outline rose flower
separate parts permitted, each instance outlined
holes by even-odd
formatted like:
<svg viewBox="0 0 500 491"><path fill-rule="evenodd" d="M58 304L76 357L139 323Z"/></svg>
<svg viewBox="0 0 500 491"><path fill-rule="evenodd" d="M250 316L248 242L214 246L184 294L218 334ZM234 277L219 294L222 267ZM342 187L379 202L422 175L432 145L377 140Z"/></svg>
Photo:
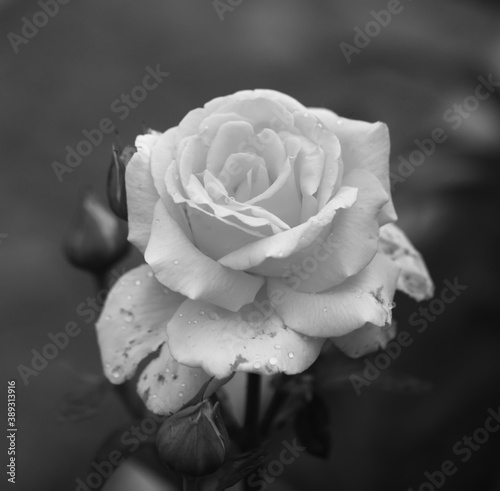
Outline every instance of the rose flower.
<svg viewBox="0 0 500 491"><path fill-rule="evenodd" d="M213 376L212 391L238 371L266 374L302 372L315 361L328 338L350 356L359 356L384 346L394 334L391 311L396 287L420 300L431 295L434 287L420 255L393 222L397 219L391 198L389 179L389 137L387 125L345 119L326 109L308 109L289 96L270 90L253 90L218 98L188 113L176 128L137 137L137 150L125 170L130 241L142 252L147 263L126 273L111 290L96 328L106 374L112 383L122 383L133 376L141 360L159 349L157 356L149 361L138 379L138 391L150 410L163 415L175 412Z"/></svg>

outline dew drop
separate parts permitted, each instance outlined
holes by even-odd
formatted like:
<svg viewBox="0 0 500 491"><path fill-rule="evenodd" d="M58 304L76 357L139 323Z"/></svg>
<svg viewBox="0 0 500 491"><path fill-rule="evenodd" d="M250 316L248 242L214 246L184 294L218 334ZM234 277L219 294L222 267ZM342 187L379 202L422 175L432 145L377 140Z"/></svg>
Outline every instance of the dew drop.
<svg viewBox="0 0 500 491"><path fill-rule="evenodd" d="M179 392L178 395L179 398L181 398L185 395L184 394L183 392Z"/></svg>
<svg viewBox="0 0 500 491"><path fill-rule="evenodd" d="M269 361L270 365L274 366L275 365L279 362L278 361L276 358L273 357L269 359Z"/></svg>
<svg viewBox="0 0 500 491"><path fill-rule="evenodd" d="M130 295L128 295L127 298L127 300L130 300L128 301L132 300L133 297Z"/></svg>
<svg viewBox="0 0 500 491"><path fill-rule="evenodd" d="M343 120L339 118L337 121L338 126L339 125L343 124Z"/></svg>
<svg viewBox="0 0 500 491"><path fill-rule="evenodd" d="M199 314L200 316L204 316L205 315L205 311L201 310L200 309Z"/></svg>
<svg viewBox="0 0 500 491"><path fill-rule="evenodd" d="M279 251L278 253L278 257L283 257L284 254L283 251Z"/></svg>
<svg viewBox="0 0 500 491"><path fill-rule="evenodd" d="M190 325L193 323L190 321L188 321L187 324Z"/></svg>
<svg viewBox="0 0 500 491"><path fill-rule="evenodd" d="M293 352L289 352L288 355L289 358L294 358L294 353Z"/></svg>
<svg viewBox="0 0 500 491"><path fill-rule="evenodd" d="M141 284L141 280L137 279L139 280L136 280L134 284L137 286L140 286Z"/></svg>
<svg viewBox="0 0 500 491"><path fill-rule="evenodd" d="M306 119L307 118L309 117L309 113L308 112L304 112L303 115Z"/></svg>
<svg viewBox="0 0 500 491"><path fill-rule="evenodd" d="M396 302L389 302L388 306L391 310L392 309L396 307Z"/></svg>
<svg viewBox="0 0 500 491"><path fill-rule="evenodd" d="M181 387L185 387L187 385L185 383L181 383Z"/></svg>
<svg viewBox="0 0 500 491"><path fill-rule="evenodd" d="M110 366L110 363L106 363L105 366L107 368L111 367Z"/></svg>
<svg viewBox="0 0 500 491"><path fill-rule="evenodd" d="M115 369L113 369L111 373L112 377L116 379L121 377L121 370L117 368Z"/></svg>
<svg viewBox="0 0 500 491"><path fill-rule="evenodd" d="M154 221L155 224L156 222L156 224L160 222L160 221L157 217Z"/></svg>
<svg viewBox="0 0 500 491"><path fill-rule="evenodd" d="M170 371L169 367L168 369L167 367L165 370L165 373L169 373Z"/></svg>
<svg viewBox="0 0 500 491"><path fill-rule="evenodd" d="M259 369L261 367L261 363L259 362L255 362L253 366L255 369Z"/></svg>
<svg viewBox="0 0 500 491"><path fill-rule="evenodd" d="M154 276L153 271L152 273L151 271L147 273L147 277L152 278Z"/></svg>
<svg viewBox="0 0 500 491"><path fill-rule="evenodd" d="M193 324L197 324L197 322L199 321L195 320L194 319Z"/></svg>
<svg viewBox="0 0 500 491"><path fill-rule="evenodd" d="M184 315L181 313L179 313L179 317L182 317Z"/></svg>
<svg viewBox="0 0 500 491"><path fill-rule="evenodd" d="M158 398L157 397L157 394L153 394L151 397L154 399Z"/></svg>
<svg viewBox="0 0 500 491"><path fill-rule="evenodd" d="M219 318L218 314L214 312L210 312L208 315L208 317L212 320L218 320Z"/></svg>
<svg viewBox="0 0 500 491"><path fill-rule="evenodd" d="M277 344L273 347L277 350L280 350L282 346L279 344Z"/></svg>
<svg viewBox="0 0 500 491"><path fill-rule="evenodd" d="M106 315L105 318L105 320L109 321L111 318L109 315Z"/></svg>
<svg viewBox="0 0 500 491"><path fill-rule="evenodd" d="M179 260L174 260L173 263L174 265L178 265L179 264Z"/></svg>

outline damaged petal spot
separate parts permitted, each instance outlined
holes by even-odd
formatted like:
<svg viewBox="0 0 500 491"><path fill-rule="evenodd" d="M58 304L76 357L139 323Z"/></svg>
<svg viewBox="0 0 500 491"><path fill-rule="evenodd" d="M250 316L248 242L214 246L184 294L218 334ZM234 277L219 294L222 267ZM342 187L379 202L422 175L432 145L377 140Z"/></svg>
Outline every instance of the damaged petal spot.
<svg viewBox="0 0 500 491"><path fill-rule="evenodd" d="M230 365L230 369L233 371L237 371L236 370L240 364L242 364L248 362L249 360L245 358L240 354L238 354L234 362Z"/></svg>

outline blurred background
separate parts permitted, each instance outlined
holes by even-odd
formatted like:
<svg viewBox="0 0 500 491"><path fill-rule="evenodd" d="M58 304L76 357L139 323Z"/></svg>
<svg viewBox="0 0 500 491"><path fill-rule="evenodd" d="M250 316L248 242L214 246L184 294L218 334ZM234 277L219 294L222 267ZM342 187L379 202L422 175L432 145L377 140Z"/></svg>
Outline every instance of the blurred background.
<svg viewBox="0 0 500 491"><path fill-rule="evenodd" d="M302 454L268 490L393 491L419 488L427 479L423 473L439 470L446 459L454 460L459 470L441 486L446 490L500 490L500 433L494 434L463 464L453 451L454 444L484 425L488 409L500 406L500 332L498 327L500 123L500 8L496 1L401 0L399 13L360 49L353 40L374 18L372 12L388 8L388 0L252 0L234 1L170 0L72 1L59 7L58 13L20 42L25 16L30 22L41 8L35 0L0 1L0 261L2 394L6 394L7 380L17 380L17 490L75 490L77 477L84 479L105 436L130 420L114 393L94 389L102 371L93 324L77 313L78 306L96 291L91 277L67 264L60 246L73 218L79 190L91 184L103 199L113 136L108 134L72 172L58 180L51 163L65 161L67 144L74 148L83 137L82 130L93 130L104 117L117 125L123 142L131 144L143 124L161 131L177 124L188 111L215 97L248 88L272 88L289 94L307 106L325 106L348 118L387 122L391 133L393 174L401 177L399 164L439 127L448 137L406 177L395 180L394 193L400 225L425 256L439 295L447 279L468 286L420 335L407 321L421 306L400 295L394 313L400 329L409 331L415 340L390 367L430 383L431 390L419 394L368 388L358 397L352 388L331 394L328 401L332 416L332 453L327 461ZM83 332L25 386L16 367L31 364L33 348L39 350L48 342L48 333L61 332L68 321L75 321ZM122 120L111 103L142 82L147 66L158 66L170 75ZM166 489L138 465L122 467L105 489ZM92 390L94 410L84 418L67 416L67 403ZM473 99L480 77L491 81L484 100ZM140 261L136 254L119 267L128 268ZM346 57L341 42L356 48Z"/></svg>

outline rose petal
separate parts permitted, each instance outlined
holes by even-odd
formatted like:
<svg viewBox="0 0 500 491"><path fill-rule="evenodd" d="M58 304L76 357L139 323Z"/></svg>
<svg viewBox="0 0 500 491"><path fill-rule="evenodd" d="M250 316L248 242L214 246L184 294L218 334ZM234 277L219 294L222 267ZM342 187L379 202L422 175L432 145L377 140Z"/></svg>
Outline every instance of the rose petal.
<svg viewBox="0 0 500 491"><path fill-rule="evenodd" d="M206 159L206 169L215 176L219 175L226 161L231 154L245 152L245 147L252 138L255 138L254 130L251 124L243 121L231 121L222 124L209 148Z"/></svg>
<svg viewBox="0 0 500 491"><path fill-rule="evenodd" d="M298 292L287 286L283 280L275 278L268 278L268 293L276 310L287 326L299 332L309 336L330 337L343 335L361 327L369 322L381 327L391 322L392 301L400 269L391 261L381 254L377 254L369 265L359 273L349 278L342 284L322 293L316 294Z"/></svg>
<svg viewBox="0 0 500 491"><path fill-rule="evenodd" d="M174 160L175 147L174 146L177 132L177 128L171 128L159 136L151 150L151 159L150 157L151 172L156 190L159 194L162 201L170 213L181 227L186 235L192 240L192 235L186 215L182 207L177 206L169 192L166 181L166 177L170 167L176 167L176 163ZM176 189L170 192L181 192Z"/></svg>
<svg viewBox="0 0 500 491"><path fill-rule="evenodd" d="M317 179L318 185L316 197L318 201L318 209L322 208L340 186L343 168L341 157L341 146L337 137L333 131L324 127L322 122L313 114L305 112L294 113L295 122L297 127L308 140L316 145L322 151L324 156L321 170L320 179Z"/></svg>
<svg viewBox="0 0 500 491"><path fill-rule="evenodd" d="M159 195L154 185L153 179L151 175L150 162L151 148L158 139L158 135L141 135L137 137L135 144L138 151L132 157L126 168L126 187L129 231L128 240L144 253L149 239L153 217L154 207L159 198Z"/></svg>
<svg viewBox="0 0 500 491"><path fill-rule="evenodd" d="M204 302L189 300L183 303L168 325L167 330L170 349L174 357L183 364L202 367L208 373L218 378L226 377L237 371L252 372L264 374L283 373L292 374L302 372L314 362L319 354L324 340L302 336L287 328L279 317L273 312L269 302L265 297L265 288L255 302L245 306L240 312L234 313L213 306Z"/></svg>
<svg viewBox="0 0 500 491"><path fill-rule="evenodd" d="M145 252L145 259L152 268L159 281L171 289L181 293L191 299L201 299L232 311L237 311L245 304L253 301L264 280L258 277L228 269L206 256L191 243L177 223L168 212L161 201L156 204L150 241Z"/></svg>
<svg viewBox="0 0 500 491"><path fill-rule="evenodd" d="M295 181L295 176L293 171L292 164L289 159L287 159L282 171L269 188L260 195L247 201L247 205L256 205L266 210L274 215L291 227L294 227L300 223L301 209L301 202Z"/></svg>
<svg viewBox="0 0 500 491"><path fill-rule="evenodd" d="M272 89L253 89L251 90L245 90L239 91L229 96L221 97L215 99L207 103L204 107L209 111L213 111L218 109L229 101L233 103L237 101L260 98L272 100L278 103L291 112L300 111L305 111L306 109L302 104L292 97L288 95Z"/></svg>
<svg viewBox="0 0 500 491"><path fill-rule="evenodd" d="M397 288L418 301L430 298L434 295L434 285L421 255L414 247L400 228L393 224L387 224L380 228L380 251L390 257L402 270L398 281Z"/></svg>
<svg viewBox="0 0 500 491"><path fill-rule="evenodd" d="M141 374L137 384L138 393L150 411L160 415L169 415L177 411L186 403L196 395L202 387L211 377L200 368L192 368L179 363L172 357L166 341L161 348L159 355L148 364ZM204 396L208 397L226 381L214 380L207 388ZM166 339L165 326L162 327Z"/></svg>
<svg viewBox="0 0 500 491"><path fill-rule="evenodd" d="M323 122L329 129L333 131L340 141L342 158L346 174L356 168L368 170L379 179L388 195L391 196L390 190L389 171L390 137L387 125L381 122L371 123L343 118L328 109L318 108L310 108L311 112ZM380 218L380 225L396 220L397 216L391 199L383 208Z"/></svg>
<svg viewBox="0 0 500 491"><path fill-rule="evenodd" d="M253 272L267 276L280 276L284 275L292 254L302 251L307 251L303 254L309 254L309 248L316 247L315 241L325 229L331 226L333 218L339 209L347 208L353 205L357 196L357 189L346 187L340 189L334 198L315 216L311 218L306 222L291 229L269 237L261 239L219 259L220 263L236 270L247 270L251 268Z"/></svg>
<svg viewBox="0 0 500 491"><path fill-rule="evenodd" d="M245 98L240 98L236 96L228 97L220 106L213 110L213 114L218 114L230 112L235 112L251 122L255 132L259 132L265 128L270 128L277 132L283 130L287 130L293 133L298 133L294 126L294 120L293 116L289 110L275 99L260 96L254 93Z"/></svg>
<svg viewBox="0 0 500 491"><path fill-rule="evenodd" d="M166 340L164 328L166 321L170 319L181 303L185 300L183 296L169 290L157 281L148 265L143 265L128 272L119 279L110 292L96 326L98 339L105 375L113 384L119 384L132 377L138 365L145 356L154 351Z"/></svg>
<svg viewBox="0 0 500 491"><path fill-rule="evenodd" d="M301 279L299 290L305 292L319 292L340 284L347 278L359 272L370 262L377 252L379 227L377 218L380 210L388 200L388 196L377 179L367 171L361 170L353 170L344 180L344 184L358 188L358 196L356 202L350 207L339 211L333 219L329 234L326 238L326 242L320 251L316 250L312 257L316 259L317 268L298 275ZM307 267L303 253L299 265L303 269Z"/></svg>
<svg viewBox="0 0 500 491"><path fill-rule="evenodd" d="M388 343L395 337L396 333L395 323L389 324L381 327L368 323L362 327L342 336L335 337L331 339L334 344L349 357L353 358L357 358L380 349L385 349Z"/></svg>

